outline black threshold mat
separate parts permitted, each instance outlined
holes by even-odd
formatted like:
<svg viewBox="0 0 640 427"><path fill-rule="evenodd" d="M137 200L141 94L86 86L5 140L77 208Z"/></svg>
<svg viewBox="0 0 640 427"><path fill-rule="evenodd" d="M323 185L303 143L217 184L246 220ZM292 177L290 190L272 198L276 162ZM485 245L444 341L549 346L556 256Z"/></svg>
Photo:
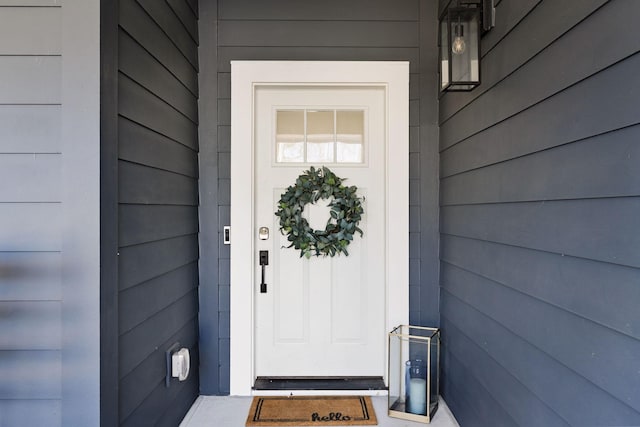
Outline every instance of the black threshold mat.
<svg viewBox="0 0 640 427"><path fill-rule="evenodd" d="M382 377L257 377L253 390L387 390Z"/></svg>

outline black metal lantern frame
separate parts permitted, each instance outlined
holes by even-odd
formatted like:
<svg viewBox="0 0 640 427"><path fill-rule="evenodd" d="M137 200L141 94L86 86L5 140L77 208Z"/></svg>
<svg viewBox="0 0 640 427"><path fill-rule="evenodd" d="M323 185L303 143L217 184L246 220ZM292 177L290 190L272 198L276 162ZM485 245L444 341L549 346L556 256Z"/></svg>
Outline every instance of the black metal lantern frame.
<svg viewBox="0 0 640 427"><path fill-rule="evenodd" d="M470 91L480 84L480 36L493 26L493 0L477 0L464 2L452 2L440 17L439 30L440 64L440 91Z"/></svg>

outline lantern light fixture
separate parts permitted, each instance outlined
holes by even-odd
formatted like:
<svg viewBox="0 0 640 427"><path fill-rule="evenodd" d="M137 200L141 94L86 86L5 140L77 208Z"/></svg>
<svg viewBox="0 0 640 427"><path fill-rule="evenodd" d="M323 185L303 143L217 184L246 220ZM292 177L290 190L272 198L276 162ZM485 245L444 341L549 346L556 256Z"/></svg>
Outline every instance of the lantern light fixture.
<svg viewBox="0 0 640 427"><path fill-rule="evenodd" d="M480 85L480 36L494 26L494 0L451 0L440 17L439 30L440 64L440 91L469 91Z"/></svg>

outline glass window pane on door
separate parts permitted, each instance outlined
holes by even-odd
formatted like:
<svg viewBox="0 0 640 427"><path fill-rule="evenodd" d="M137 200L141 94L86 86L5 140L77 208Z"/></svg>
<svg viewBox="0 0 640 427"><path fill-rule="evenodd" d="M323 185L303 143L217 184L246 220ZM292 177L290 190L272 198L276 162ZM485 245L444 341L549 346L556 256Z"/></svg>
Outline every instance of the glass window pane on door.
<svg viewBox="0 0 640 427"><path fill-rule="evenodd" d="M359 163L363 162L364 128L364 111L360 110L352 111L336 111L337 140L336 144L336 159L337 163Z"/></svg>
<svg viewBox="0 0 640 427"><path fill-rule="evenodd" d="M334 111L307 111L307 154L306 161L312 163L332 163L334 160Z"/></svg>
<svg viewBox="0 0 640 427"><path fill-rule="evenodd" d="M282 110L276 112L276 142L277 162L287 163L292 162L299 163L304 162L305 157L304 148L305 143L304 126L304 110L292 111Z"/></svg>

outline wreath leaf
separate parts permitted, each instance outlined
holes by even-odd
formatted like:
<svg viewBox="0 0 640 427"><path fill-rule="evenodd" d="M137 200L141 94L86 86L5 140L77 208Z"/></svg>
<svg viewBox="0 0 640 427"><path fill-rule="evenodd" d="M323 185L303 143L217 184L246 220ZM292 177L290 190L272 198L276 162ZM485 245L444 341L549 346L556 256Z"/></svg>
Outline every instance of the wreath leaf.
<svg viewBox="0 0 640 427"><path fill-rule="evenodd" d="M294 185L288 187L282 195L277 205L279 209L274 213L279 218L280 232L287 237L287 241L292 243L286 248L294 248L300 251L300 257L322 256L349 255L347 248L356 231L363 237L363 232L358 226L364 212L362 205L364 198L357 195L357 186L343 186L344 179L337 176L326 166L317 169L312 166L308 170L303 172L296 180ZM328 205L330 214L324 230L313 230L306 219L302 217L305 206L322 200L331 199Z"/></svg>

